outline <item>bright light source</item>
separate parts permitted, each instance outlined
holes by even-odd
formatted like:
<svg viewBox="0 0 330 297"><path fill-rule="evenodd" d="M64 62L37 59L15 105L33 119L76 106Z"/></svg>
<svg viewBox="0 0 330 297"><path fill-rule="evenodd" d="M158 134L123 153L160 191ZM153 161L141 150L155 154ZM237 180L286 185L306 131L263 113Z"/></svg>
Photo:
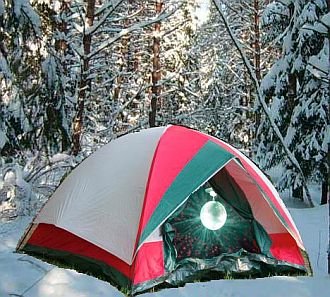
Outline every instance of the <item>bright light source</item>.
<svg viewBox="0 0 330 297"><path fill-rule="evenodd" d="M227 213L225 208L220 202L216 201L208 201L208 202L204 204L202 208L200 213L200 217L201 221L205 228L206 228L210 230L214 230L214 231L219 229L225 224L227 217Z"/></svg>

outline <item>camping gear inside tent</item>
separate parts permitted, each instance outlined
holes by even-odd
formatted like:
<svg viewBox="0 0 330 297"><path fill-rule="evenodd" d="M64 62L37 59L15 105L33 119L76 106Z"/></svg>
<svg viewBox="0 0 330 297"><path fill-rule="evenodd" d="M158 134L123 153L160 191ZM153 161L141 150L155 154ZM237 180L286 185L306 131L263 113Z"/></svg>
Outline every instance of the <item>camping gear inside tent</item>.
<svg viewBox="0 0 330 297"><path fill-rule="evenodd" d="M300 235L289 213L272 184L251 160L228 144L216 138L186 127L171 125L165 127L150 128L115 139L88 157L67 176L37 215L17 246L17 251L26 253L97 276L134 295L145 291L156 286L179 286L191 281L218 279L228 275L233 277L268 276L272 274L307 274L311 272L306 252Z"/></svg>

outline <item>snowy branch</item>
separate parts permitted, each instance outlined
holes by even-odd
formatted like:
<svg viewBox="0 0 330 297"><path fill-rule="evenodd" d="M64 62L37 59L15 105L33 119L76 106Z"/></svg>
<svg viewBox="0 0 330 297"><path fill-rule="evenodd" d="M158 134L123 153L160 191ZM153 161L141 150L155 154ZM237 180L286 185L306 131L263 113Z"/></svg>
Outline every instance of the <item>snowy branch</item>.
<svg viewBox="0 0 330 297"><path fill-rule="evenodd" d="M254 71L243 50L241 45L236 37L232 31L224 14L222 10L221 5L218 0L212 0L216 7L225 26L226 27L231 38L242 59L245 66L255 86L258 100L265 114L271 125L271 126L279 140L286 154L290 161L300 174L304 182L304 188L306 192L307 200L310 206L313 207L314 205L309 190L307 186L307 182L303 172L296 158L285 143L285 141L270 112L261 92L260 86L257 78Z"/></svg>
<svg viewBox="0 0 330 297"><path fill-rule="evenodd" d="M135 24L129 27L124 29L118 34L114 37L104 42L96 49L89 54L87 58L90 59L96 55L101 51L109 46L124 36L132 32L153 24L164 20L168 18L170 16L175 13L176 9L175 9L170 12L160 14L158 17L145 21Z"/></svg>
<svg viewBox="0 0 330 297"><path fill-rule="evenodd" d="M110 8L107 12L101 19L101 20L96 23L92 26L90 28L86 29L85 33L86 35L90 35L96 32L99 27L102 26L109 17L118 7L122 2L124 2L125 1L121 0L113 4L110 1L110 5L106 4L107 8L110 6ZM96 15L97 15L101 12L97 12Z"/></svg>

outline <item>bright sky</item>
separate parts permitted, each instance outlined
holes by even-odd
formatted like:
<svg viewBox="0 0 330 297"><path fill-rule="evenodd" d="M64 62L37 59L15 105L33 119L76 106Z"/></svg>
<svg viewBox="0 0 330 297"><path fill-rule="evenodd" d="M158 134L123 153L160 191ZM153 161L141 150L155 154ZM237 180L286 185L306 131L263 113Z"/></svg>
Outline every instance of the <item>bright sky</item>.
<svg viewBox="0 0 330 297"><path fill-rule="evenodd" d="M196 9L196 13L195 11L198 20L198 24L201 24L206 21L209 15L210 0L196 0L196 2L200 7Z"/></svg>

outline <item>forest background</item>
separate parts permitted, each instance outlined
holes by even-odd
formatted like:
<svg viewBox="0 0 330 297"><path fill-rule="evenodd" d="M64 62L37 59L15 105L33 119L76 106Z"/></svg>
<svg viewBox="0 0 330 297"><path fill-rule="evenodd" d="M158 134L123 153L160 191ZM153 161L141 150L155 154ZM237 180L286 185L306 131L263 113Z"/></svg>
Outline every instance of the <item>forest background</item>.
<svg viewBox="0 0 330 297"><path fill-rule="evenodd" d="M279 191L290 190L291 195L309 205L327 203L329 196L329 152L330 130L329 126L330 68L329 64L330 0L283 0L279 1L261 0L156 0L152 1L132 0L0 0L0 216L9 218L24 214L31 215L37 211L69 171L96 149L115 138L144 128L166 125L170 123L189 126L225 140L250 157L266 172L276 170L279 177L275 185ZM321 188L319 200L311 199L309 184L316 184Z"/></svg>

